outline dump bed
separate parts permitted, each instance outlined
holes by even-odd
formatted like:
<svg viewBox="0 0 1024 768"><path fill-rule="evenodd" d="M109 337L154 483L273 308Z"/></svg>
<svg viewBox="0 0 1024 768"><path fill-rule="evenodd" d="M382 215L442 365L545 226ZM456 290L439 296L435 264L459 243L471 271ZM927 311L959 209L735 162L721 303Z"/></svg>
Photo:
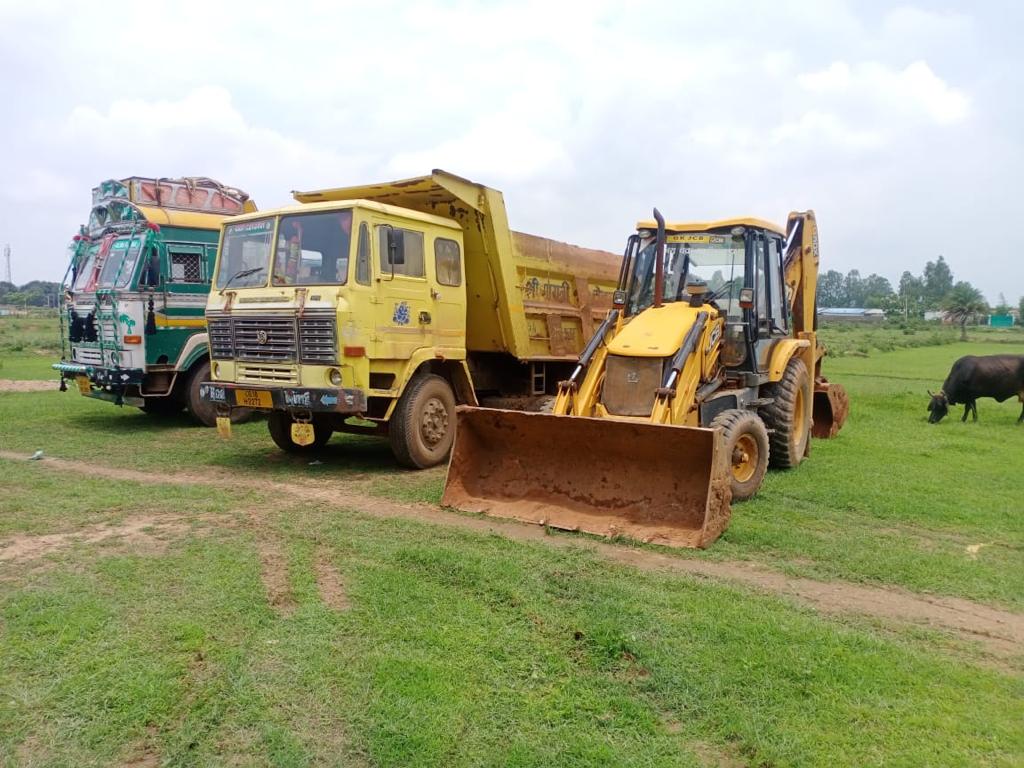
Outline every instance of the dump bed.
<svg viewBox="0 0 1024 768"><path fill-rule="evenodd" d="M365 199L438 215L457 221L464 231L467 296L467 349L472 352L506 352L521 360L574 360L609 309L622 257L613 253L584 248L510 230L501 192L436 169L429 176L372 185L292 193L300 203Z"/></svg>

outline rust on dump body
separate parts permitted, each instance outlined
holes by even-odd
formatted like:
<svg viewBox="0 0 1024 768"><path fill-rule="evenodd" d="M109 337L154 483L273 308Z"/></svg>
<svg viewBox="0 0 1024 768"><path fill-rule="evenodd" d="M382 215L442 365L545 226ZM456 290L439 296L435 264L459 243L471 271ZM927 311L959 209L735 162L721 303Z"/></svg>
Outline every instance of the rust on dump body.
<svg viewBox="0 0 1024 768"><path fill-rule="evenodd" d="M728 466L717 430L482 408L460 407L454 445L442 503L463 510L607 536L621 536L678 547L705 547L716 539L729 524L731 495Z"/></svg>
<svg viewBox="0 0 1024 768"><path fill-rule="evenodd" d="M840 430L846 421L849 410L849 398L843 386L833 383L822 377L818 377L815 381L813 400L813 416L812 437L822 439L828 439L834 437Z"/></svg>

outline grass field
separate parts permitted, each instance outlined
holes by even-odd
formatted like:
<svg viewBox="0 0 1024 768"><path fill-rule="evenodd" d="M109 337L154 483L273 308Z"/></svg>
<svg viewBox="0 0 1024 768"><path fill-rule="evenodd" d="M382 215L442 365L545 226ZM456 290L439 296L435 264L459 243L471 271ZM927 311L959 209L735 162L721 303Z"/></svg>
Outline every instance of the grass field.
<svg viewBox="0 0 1024 768"><path fill-rule="evenodd" d="M891 348L874 328L827 368L850 392L854 410L839 439L815 442L812 458L796 471L771 474L757 499L734 507L732 526L708 552L680 552L494 524L438 509L444 472L397 470L383 443L366 438L335 437L314 463L277 453L260 421L238 426L231 442L181 420L155 421L140 412L53 391L0 394L0 765L323 765L1010 766L1024 764L1024 535L1020 475L1024 462L1024 428L1015 424L1021 404L979 401L979 422L926 424L926 388L936 389L959 354L1024 351L1016 336L974 335L970 344L911 345L897 328ZM0 318L0 379L52 379L40 341L54 335L45 322L14 328ZM995 617L995 625L966 631L939 610L946 605L954 615ZM934 621L900 615L901 604L934 615ZM51 461L22 461L39 448Z"/></svg>

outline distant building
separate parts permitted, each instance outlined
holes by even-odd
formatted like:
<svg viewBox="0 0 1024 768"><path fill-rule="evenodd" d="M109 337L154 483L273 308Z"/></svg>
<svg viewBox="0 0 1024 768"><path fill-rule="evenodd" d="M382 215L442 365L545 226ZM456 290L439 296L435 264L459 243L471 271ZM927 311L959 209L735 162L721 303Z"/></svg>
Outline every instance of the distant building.
<svg viewBox="0 0 1024 768"><path fill-rule="evenodd" d="M882 323L886 317L884 311L880 309L854 308L818 308L818 320L832 322L875 323Z"/></svg>

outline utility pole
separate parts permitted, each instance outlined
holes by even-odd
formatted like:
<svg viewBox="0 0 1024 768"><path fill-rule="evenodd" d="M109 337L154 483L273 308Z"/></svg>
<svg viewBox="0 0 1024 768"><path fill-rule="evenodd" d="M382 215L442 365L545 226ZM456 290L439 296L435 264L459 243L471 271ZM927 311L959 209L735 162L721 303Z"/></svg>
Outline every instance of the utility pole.
<svg viewBox="0 0 1024 768"><path fill-rule="evenodd" d="M9 243L4 246L4 264L5 270L4 275L4 280L8 283L13 283L11 269L11 248Z"/></svg>

